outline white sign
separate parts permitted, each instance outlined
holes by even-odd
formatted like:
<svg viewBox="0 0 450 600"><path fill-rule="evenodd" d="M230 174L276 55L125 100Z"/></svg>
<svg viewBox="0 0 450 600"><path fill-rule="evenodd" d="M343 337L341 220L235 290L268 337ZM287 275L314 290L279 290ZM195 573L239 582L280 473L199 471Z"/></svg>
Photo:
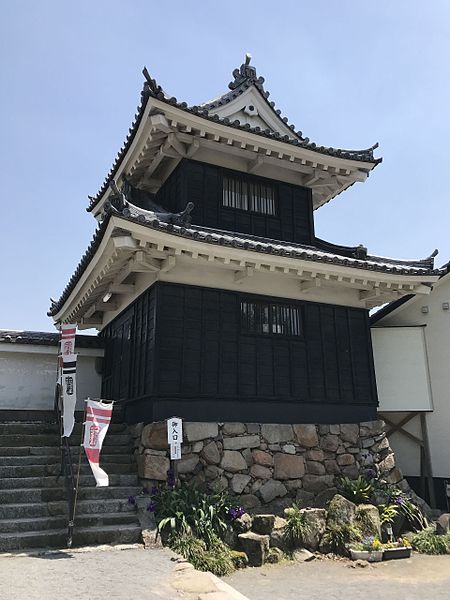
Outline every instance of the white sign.
<svg viewBox="0 0 450 600"><path fill-rule="evenodd" d="M179 444L171 444L170 447L170 459L173 460L177 460L181 459L181 445Z"/></svg>
<svg viewBox="0 0 450 600"><path fill-rule="evenodd" d="M170 456L171 460L176 460L181 459L181 446L183 437L182 426L182 419L175 417L167 420L167 424L168 442L170 446Z"/></svg>
<svg viewBox="0 0 450 600"><path fill-rule="evenodd" d="M182 419L175 417L167 420L168 442L171 445L181 445L182 441Z"/></svg>

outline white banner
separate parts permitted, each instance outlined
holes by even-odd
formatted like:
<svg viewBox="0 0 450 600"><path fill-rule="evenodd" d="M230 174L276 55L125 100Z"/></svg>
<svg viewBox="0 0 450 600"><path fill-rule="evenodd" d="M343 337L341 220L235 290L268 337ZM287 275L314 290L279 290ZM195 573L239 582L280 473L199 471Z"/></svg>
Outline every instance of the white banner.
<svg viewBox="0 0 450 600"><path fill-rule="evenodd" d="M60 336L61 344L60 352L62 356L75 354L75 341L77 324L61 324Z"/></svg>
<svg viewBox="0 0 450 600"><path fill-rule="evenodd" d="M101 448L108 429L112 414L112 404L88 399L86 402L86 415L83 445L94 476L98 487L109 486L109 478L106 472L101 469L99 465Z"/></svg>
<svg viewBox="0 0 450 600"><path fill-rule="evenodd" d="M77 355L72 354L62 356L62 372L61 376L62 396L63 436L68 437L71 435L75 422L74 415L77 396L76 395L76 365Z"/></svg>

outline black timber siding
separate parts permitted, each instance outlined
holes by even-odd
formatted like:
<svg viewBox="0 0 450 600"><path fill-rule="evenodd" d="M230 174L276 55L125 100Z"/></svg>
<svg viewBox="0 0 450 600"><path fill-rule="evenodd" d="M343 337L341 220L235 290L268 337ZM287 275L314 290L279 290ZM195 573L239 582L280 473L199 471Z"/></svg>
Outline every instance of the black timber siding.
<svg viewBox="0 0 450 600"><path fill-rule="evenodd" d="M190 420L208 421L309 422L325 423L356 422L376 418L377 399L367 311L363 310L316 303L264 297L265 301L299 305L302 313L303 336L283 336L276 334L247 334L240 330L240 301L262 300L254 295L176 284L156 283L103 331L106 346L103 393L106 398L127 400L127 418L130 422L160 420L175 415Z"/></svg>
<svg viewBox="0 0 450 600"><path fill-rule="evenodd" d="M204 163L184 160L178 166L157 194L157 202L170 212L178 212L184 209L188 201L192 201L195 205L192 215L192 224L292 242L312 244L314 239L312 197L310 189L285 183L244 174ZM223 174L235 176L250 181L265 181L275 188L276 215L269 215L222 206Z"/></svg>

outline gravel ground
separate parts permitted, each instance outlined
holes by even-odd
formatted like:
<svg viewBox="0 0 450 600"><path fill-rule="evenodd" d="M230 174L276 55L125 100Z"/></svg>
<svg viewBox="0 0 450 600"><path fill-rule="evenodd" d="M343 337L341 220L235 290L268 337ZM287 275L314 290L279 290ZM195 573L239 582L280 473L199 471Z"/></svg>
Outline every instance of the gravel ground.
<svg viewBox="0 0 450 600"><path fill-rule="evenodd" d="M0 557L0 600L59 600L63 599L78 600L126 600L137 598L144 600L176 600L186 597L177 593L170 584L175 566L169 551L162 549L145 550L140 548L118 550L114 549L81 552L62 551L52 555Z"/></svg>
<svg viewBox="0 0 450 600"><path fill-rule="evenodd" d="M266 565L260 568L245 569L223 579L251 600L357 600L361 599L382 600L450 600L450 556L435 556L415 555L410 559L385 562L363 568L351 568L349 561L316 560L306 563L286 563L278 565Z"/></svg>

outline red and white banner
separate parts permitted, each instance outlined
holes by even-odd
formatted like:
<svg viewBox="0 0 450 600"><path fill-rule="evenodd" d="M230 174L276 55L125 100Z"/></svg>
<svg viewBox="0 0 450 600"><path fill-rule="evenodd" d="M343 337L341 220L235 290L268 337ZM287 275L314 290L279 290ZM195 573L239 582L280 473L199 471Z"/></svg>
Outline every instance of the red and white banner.
<svg viewBox="0 0 450 600"><path fill-rule="evenodd" d="M76 365L77 355L73 354L62 356L61 376L62 398L63 435L63 436L68 437L71 435L75 421L74 415L77 397L76 386Z"/></svg>
<svg viewBox="0 0 450 600"><path fill-rule="evenodd" d="M61 324L60 336L61 344L60 352L62 356L75 354L75 341L77 324Z"/></svg>
<svg viewBox="0 0 450 600"><path fill-rule="evenodd" d="M88 399L86 402L86 415L83 445L94 476L98 487L109 486L109 478L106 472L101 469L99 465L101 448L108 429L112 414L112 404Z"/></svg>

